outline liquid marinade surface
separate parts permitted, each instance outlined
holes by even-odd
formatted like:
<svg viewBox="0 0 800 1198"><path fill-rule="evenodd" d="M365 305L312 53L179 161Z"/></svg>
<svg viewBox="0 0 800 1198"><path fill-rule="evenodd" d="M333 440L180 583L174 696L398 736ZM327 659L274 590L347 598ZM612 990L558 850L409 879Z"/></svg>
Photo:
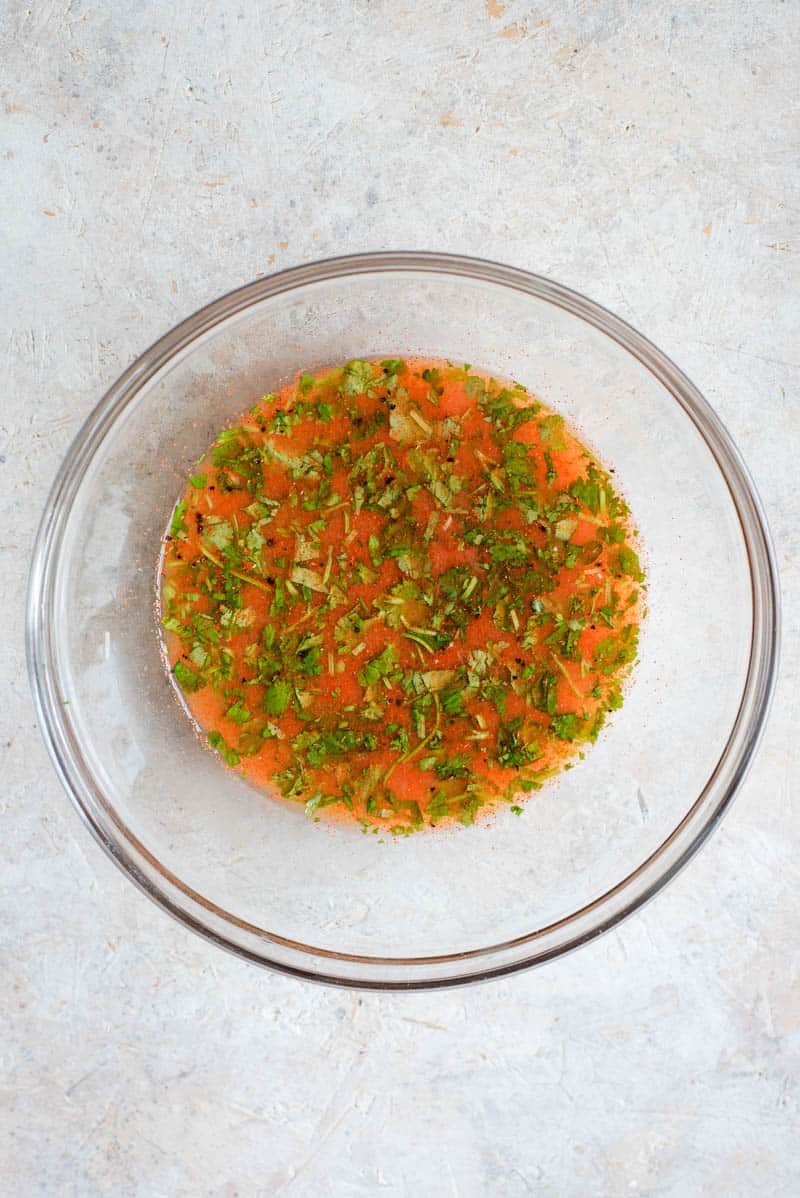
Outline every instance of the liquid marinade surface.
<svg viewBox="0 0 800 1198"><path fill-rule="evenodd" d="M467 823L502 802L521 814L521 801L597 737L608 713L622 703L621 685L636 656L643 577L627 507L607 473L564 423L519 384L495 381L465 365L415 360L354 361L316 375L307 374L258 402L235 426L222 432L189 480L166 535L161 584L161 617L169 666L200 729L225 762L268 791L302 803L314 819L324 810L397 835L455 820Z"/></svg>

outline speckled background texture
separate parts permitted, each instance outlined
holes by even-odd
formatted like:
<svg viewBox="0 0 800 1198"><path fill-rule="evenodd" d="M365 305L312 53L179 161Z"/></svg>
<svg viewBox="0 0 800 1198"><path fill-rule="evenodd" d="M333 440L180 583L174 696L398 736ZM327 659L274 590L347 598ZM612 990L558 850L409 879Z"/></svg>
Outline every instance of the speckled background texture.
<svg viewBox="0 0 800 1198"><path fill-rule="evenodd" d="M800 964L798 768L800 363L798 178L800 5L795 0L456 2L326 2L7 0L0 13L4 385L0 397L2 676L2 1077L0 1081L0 1193L11 1196L451 1196L794 1196L800 1193ZM112 379L160 333L220 293L262 274L320 256L374 248L437 248L492 257L550 275L611 307L677 360L721 414L747 458L767 506L783 575L786 640L774 714L756 765L724 825L681 877L646 909L591 947L538 971L481 987L409 997L337 992L262 973L202 943L146 901L90 840L56 781L36 728L23 661L24 588L34 531L52 478L71 438Z"/></svg>

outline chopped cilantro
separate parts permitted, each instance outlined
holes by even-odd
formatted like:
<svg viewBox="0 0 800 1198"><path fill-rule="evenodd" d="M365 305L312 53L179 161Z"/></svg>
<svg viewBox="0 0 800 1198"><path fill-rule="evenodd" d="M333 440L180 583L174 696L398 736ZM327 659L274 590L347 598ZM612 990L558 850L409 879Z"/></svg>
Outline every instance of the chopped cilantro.
<svg viewBox="0 0 800 1198"><path fill-rule="evenodd" d="M179 660L175 664L173 668L173 674L183 690L189 692L193 692L199 690L204 684L204 680L200 674L187 667L183 662Z"/></svg>
<svg viewBox="0 0 800 1198"><path fill-rule="evenodd" d="M246 724L251 718L251 713L241 700L236 700L228 709L225 713L226 718L231 719L240 724Z"/></svg>
<svg viewBox="0 0 800 1198"><path fill-rule="evenodd" d="M264 707L267 713L273 715L282 715L288 706L292 693L292 687L285 680L277 679L268 686L264 698Z"/></svg>
<svg viewBox="0 0 800 1198"><path fill-rule="evenodd" d="M642 582L644 578L637 553L628 546L623 544L618 550L617 563L619 572L634 578L638 582Z"/></svg>
<svg viewBox="0 0 800 1198"><path fill-rule="evenodd" d="M306 374L253 406L238 425L222 431L173 511L165 544L161 618L176 682L194 711L194 694L203 689L203 712L211 712L207 740L229 765L255 766L316 822L328 806L351 812L362 828L403 837L446 820L472 824L484 807L503 800L519 816L519 795L538 789L602 731L606 717L622 703L622 684L636 656L644 577L629 511L607 472L580 446L561 416L546 410L518 383L503 384L453 363L411 363L388 357L379 363L358 359L320 375ZM230 742L212 724L223 720L236 731Z"/></svg>
<svg viewBox="0 0 800 1198"><path fill-rule="evenodd" d="M600 476L595 466L589 465L585 478L575 481L570 488L570 494L586 507L592 514L597 514L600 508L600 491L601 485Z"/></svg>
<svg viewBox="0 0 800 1198"><path fill-rule="evenodd" d="M374 387L376 375L375 368L372 363L356 359L348 363L343 369L340 390L346 396L371 395Z"/></svg>
<svg viewBox="0 0 800 1198"><path fill-rule="evenodd" d="M239 753L228 745L220 732L216 730L211 730L207 735L207 739L210 746L218 751L229 766L237 766L240 762L240 757Z"/></svg>
<svg viewBox="0 0 800 1198"><path fill-rule="evenodd" d="M542 419L539 423L539 431L541 440L549 445L550 449L557 450L563 450L567 447L564 438L564 422L563 417L556 415L551 415Z"/></svg>
<svg viewBox="0 0 800 1198"><path fill-rule="evenodd" d="M454 755L448 759L443 761L437 762L434 768L437 777L444 780L447 779L469 777L472 773L470 766L470 758L468 754L461 753Z"/></svg>
<svg viewBox="0 0 800 1198"><path fill-rule="evenodd" d="M169 531L171 537L182 540L186 540L188 536L188 532L184 518L187 510L187 501L183 500L176 505L171 521Z"/></svg>
<svg viewBox="0 0 800 1198"><path fill-rule="evenodd" d="M569 713L554 716L551 722L551 727L555 735L562 740L573 741L579 736L582 725L581 719L573 713Z"/></svg>
<svg viewBox="0 0 800 1198"><path fill-rule="evenodd" d="M379 680L392 672L397 663L397 651L394 645L388 645L379 655L367 662L359 675L359 680L364 687L374 686Z"/></svg>
<svg viewBox="0 0 800 1198"><path fill-rule="evenodd" d="M499 723L497 737L497 759L499 764L505 767L517 770L529 764L538 758L541 754L538 744L524 741L520 734L522 720L518 716L516 719Z"/></svg>

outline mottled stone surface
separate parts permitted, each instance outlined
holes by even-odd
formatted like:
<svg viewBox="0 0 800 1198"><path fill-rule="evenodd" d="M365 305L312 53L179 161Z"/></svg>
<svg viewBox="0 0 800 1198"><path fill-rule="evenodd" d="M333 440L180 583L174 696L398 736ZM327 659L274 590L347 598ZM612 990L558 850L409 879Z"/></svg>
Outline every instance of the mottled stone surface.
<svg viewBox="0 0 800 1198"><path fill-rule="evenodd" d="M800 576L798 572L800 409L797 53L800 6L771 0L462 2L265 3L8 0L0 12L4 385L0 400L2 655L2 1076L3 1195L223 1196L416 1195L674 1196L795 1195L799 1193L800 1031L798 720ZM417 996L359 995L311 987L257 971L203 944L148 903L94 846L58 786L35 727L23 661L23 588L35 526L54 472L71 438L107 385L155 337L210 298L259 274L325 255L380 247L437 248L485 255L551 275L612 307L675 357L718 409L746 455L768 508L783 574L786 613L782 681L763 750L732 812L702 854L657 901L597 944L538 972L477 988Z"/></svg>

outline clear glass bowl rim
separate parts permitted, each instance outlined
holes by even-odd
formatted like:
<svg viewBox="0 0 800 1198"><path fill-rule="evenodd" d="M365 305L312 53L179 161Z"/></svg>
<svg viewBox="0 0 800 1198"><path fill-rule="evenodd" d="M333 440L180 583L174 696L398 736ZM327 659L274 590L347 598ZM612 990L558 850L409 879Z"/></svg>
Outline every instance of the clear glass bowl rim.
<svg viewBox="0 0 800 1198"><path fill-rule="evenodd" d="M113 384L79 430L57 474L45 506L33 552L27 600L26 649L33 698L42 734L59 778L87 827L111 858L144 893L175 918L211 942L257 964L309 980L368 989L424 989L484 980L541 964L587 943L642 906L685 866L719 822L744 779L764 729L777 676L780 629L780 604L777 566L764 511L748 469L722 422L694 385L670 359L634 328L585 296L542 276L488 260L436 252L382 251L331 258L283 270L232 291L194 313L155 342ZM748 668L740 706L725 747L707 783L673 831L650 856L611 889L560 921L504 943L444 956L415 958L363 957L305 946L245 923L187 888L107 812L113 809L81 765L81 756L57 692L53 651L53 605L64 531L70 510L87 467L125 409L134 403L147 382L202 335L255 304L318 282L386 272L417 272L485 282L520 291L571 313L609 336L652 373L689 417L709 449L725 481L738 517L749 564L753 614ZM359 966L361 977L336 971L336 960ZM256 946L235 940L236 930L256 938ZM280 944L284 960L270 954L270 944ZM432 967L448 964L446 977Z"/></svg>

